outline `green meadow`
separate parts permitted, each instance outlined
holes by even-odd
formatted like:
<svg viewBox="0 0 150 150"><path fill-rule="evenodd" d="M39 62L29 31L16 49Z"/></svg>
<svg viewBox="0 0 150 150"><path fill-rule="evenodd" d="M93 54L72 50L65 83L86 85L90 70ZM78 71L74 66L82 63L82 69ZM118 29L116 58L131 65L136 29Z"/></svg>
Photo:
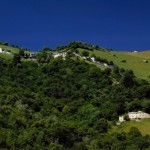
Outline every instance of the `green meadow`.
<svg viewBox="0 0 150 150"><path fill-rule="evenodd" d="M144 119L140 121L134 121L136 120L121 123L120 125L116 126L115 126L109 131L112 132L124 132L128 133L131 128L131 127L135 127L138 128L142 135L144 135L149 134L150 136L150 119Z"/></svg>
<svg viewBox="0 0 150 150"><path fill-rule="evenodd" d="M18 54L20 49L15 47L8 46L2 45L0 45L0 48L4 49L10 52ZM31 53L29 51L25 51L25 53Z"/></svg>
<svg viewBox="0 0 150 150"><path fill-rule="evenodd" d="M3 45L0 45L0 48L4 49L13 53L19 53L19 48L12 47Z"/></svg>
<svg viewBox="0 0 150 150"><path fill-rule="evenodd" d="M0 48L4 49L5 50L14 54L19 54L19 50L21 49L18 48L9 46L1 45L0 44ZM8 60L8 59L12 59L13 57L14 56L10 55L4 53L0 53L0 57ZM29 53L28 54L32 52L28 51L25 51L25 53ZM28 61L26 59L22 59L22 61Z"/></svg>
<svg viewBox="0 0 150 150"><path fill-rule="evenodd" d="M12 59L13 56L6 54L0 53L0 58L3 58L7 60Z"/></svg>
<svg viewBox="0 0 150 150"><path fill-rule="evenodd" d="M98 57L105 58L109 61L113 61L115 64L121 68L130 69L134 71L135 75L139 78L145 79L149 81L150 81L150 77L149 79L150 73L150 51L136 52L138 53L130 52L126 52L112 51L102 50L104 51L92 50L94 51L89 51L90 56L91 55L94 54ZM147 63L143 62L143 60L147 60L149 62ZM84 49L79 49L80 52L84 51L82 50ZM122 60L126 60L126 62L122 62Z"/></svg>

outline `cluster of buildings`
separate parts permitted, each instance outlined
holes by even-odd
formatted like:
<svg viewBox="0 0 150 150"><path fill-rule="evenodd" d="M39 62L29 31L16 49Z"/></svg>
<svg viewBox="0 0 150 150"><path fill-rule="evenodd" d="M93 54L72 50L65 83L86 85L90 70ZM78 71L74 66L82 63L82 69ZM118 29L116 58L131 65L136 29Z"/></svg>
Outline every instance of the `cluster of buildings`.
<svg viewBox="0 0 150 150"><path fill-rule="evenodd" d="M108 63L104 63L97 61L96 60L94 57L87 56L89 57L81 56L80 54L74 53L74 55L78 57L89 61L94 63L95 64L101 65L101 66L110 68L114 67L111 65L106 64Z"/></svg>
<svg viewBox="0 0 150 150"><path fill-rule="evenodd" d="M142 111L137 111L139 112L128 112L128 116L130 120L139 120L147 118L150 118L150 114L146 113ZM124 122L125 120L124 116L119 116L119 122Z"/></svg>

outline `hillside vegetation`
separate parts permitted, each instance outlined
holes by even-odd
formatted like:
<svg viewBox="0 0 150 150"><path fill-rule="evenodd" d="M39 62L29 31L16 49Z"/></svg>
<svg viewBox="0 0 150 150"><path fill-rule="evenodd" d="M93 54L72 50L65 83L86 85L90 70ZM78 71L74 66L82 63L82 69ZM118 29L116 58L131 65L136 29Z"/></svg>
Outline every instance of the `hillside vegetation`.
<svg viewBox="0 0 150 150"><path fill-rule="evenodd" d="M55 53L61 53L62 49L66 52L65 59L61 56L54 58L52 52L46 49L39 52L36 59L29 59L29 61L22 61L23 54L14 54L11 60L4 59L0 58L0 141L0 149L13 149L18 150L22 149L37 150L95 150L103 149L110 150L124 150L131 149L142 150L150 148L150 135L146 135L139 127L133 125L125 134L123 131L117 132L117 128L115 125L119 115L125 114L130 111L136 111L140 110L145 112L150 113L150 86L149 82L142 80L136 78L133 71L119 68L115 65L111 68L106 67L102 70L93 63L89 63L82 57L78 57L74 54L78 52L78 48L87 49L87 51L93 52L93 48L104 53L110 53L98 47L80 43L71 43L70 45L63 47L58 47ZM113 64L111 61L103 60L109 64Z"/></svg>
<svg viewBox="0 0 150 150"><path fill-rule="evenodd" d="M81 53L84 51L88 51L90 56L94 54L96 57L100 57L101 58L106 59L109 61L113 61L118 67L126 69L133 70L134 73L136 77L150 81L150 51L136 52L137 53L132 52L128 52L114 51L107 49L100 48L97 46L91 46L93 45L77 42L72 42L70 45L66 46L59 46L55 49L58 50L71 50L71 51L75 49L79 50L80 54ZM0 45L0 47L15 54L19 54L20 49L19 47L15 47L3 45ZM0 54L0 56L7 59L11 59L13 57L4 54ZM28 54L32 52L29 51L25 51L27 50L23 51ZM98 66L102 69L103 69L106 67ZM144 60L148 62L146 64L144 61ZM73 43L77 43L77 45L75 44ZM96 64L95 64L95 65L99 66ZM45 48L47 48L46 46ZM90 63L89 61L88 63Z"/></svg>

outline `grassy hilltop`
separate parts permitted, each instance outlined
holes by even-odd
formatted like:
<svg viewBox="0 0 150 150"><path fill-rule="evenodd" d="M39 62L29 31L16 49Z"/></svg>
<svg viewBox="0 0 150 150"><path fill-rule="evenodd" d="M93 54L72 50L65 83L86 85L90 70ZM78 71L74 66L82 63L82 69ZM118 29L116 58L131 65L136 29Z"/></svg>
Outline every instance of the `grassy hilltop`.
<svg viewBox="0 0 150 150"><path fill-rule="evenodd" d="M138 53L130 52L126 52L112 51L102 50L104 51L94 50L93 51L89 51L90 55L94 54L98 57L105 58L109 61L113 61L115 64L121 68L130 69L134 71L135 75L139 78L145 79L150 81L149 77L150 75L150 51L136 52ZM149 62L147 63L143 62L143 60L147 60ZM79 49L80 52L84 50L83 49ZM122 62L124 60L127 62Z"/></svg>
<svg viewBox="0 0 150 150"><path fill-rule="evenodd" d="M148 80L149 82L150 80L150 49L149 51L137 52L138 53L131 52L113 51L108 50L104 49L100 50L93 49L92 51L87 48L77 48L81 54L82 51L88 51L89 53L89 55L95 54L97 58L98 57L103 58L108 60L109 61L113 61L118 67L128 69L133 70L134 73L136 77ZM14 53L18 54L20 49L15 47L8 46L2 45L0 45L0 47L4 49L13 53ZM5 54L0 53L0 57L7 59L11 59L12 57L12 56ZM143 62L144 59L145 61L146 59L147 63ZM26 53L30 53L29 51L25 51ZM124 60L127 62L122 62Z"/></svg>
<svg viewBox="0 0 150 150"><path fill-rule="evenodd" d="M0 48L1 48L7 51L12 53L13 54L19 54L19 52L21 48L17 47L19 48L10 46L0 44ZM12 59L13 57L13 55L9 55L4 53L0 53L0 57L8 60L8 59ZM24 52L29 54L30 52L26 50Z"/></svg>
<svg viewBox="0 0 150 150"><path fill-rule="evenodd" d="M4 45L0 45L1 48L11 52L14 53L19 53L19 48L8 46Z"/></svg>

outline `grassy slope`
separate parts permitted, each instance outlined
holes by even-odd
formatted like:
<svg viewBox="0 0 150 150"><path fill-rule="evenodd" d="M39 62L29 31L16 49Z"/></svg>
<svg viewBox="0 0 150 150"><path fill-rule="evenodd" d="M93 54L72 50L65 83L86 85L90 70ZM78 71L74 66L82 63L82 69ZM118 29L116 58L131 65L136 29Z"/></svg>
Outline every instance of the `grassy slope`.
<svg viewBox="0 0 150 150"><path fill-rule="evenodd" d="M130 128L133 127L137 127L142 134L143 135L149 134L150 136L150 119L145 119L139 122L135 121L124 122L118 126L113 127L110 131L111 132L129 132Z"/></svg>
<svg viewBox="0 0 150 150"><path fill-rule="evenodd" d="M20 49L18 48L12 47L10 46L0 45L0 48L2 48L13 53L17 53L18 54ZM29 51L25 51L25 53L31 53Z"/></svg>
<svg viewBox="0 0 150 150"><path fill-rule="evenodd" d="M138 52L139 53L127 52L110 51L99 51L95 50L93 51L89 51L91 55L93 53L97 56L102 57L100 58L105 58L110 61L110 60L114 62L114 63L120 67L133 70L135 74L138 78L142 78L150 81L150 79L148 78L150 74L150 51ZM145 59L149 61L149 63L145 63L144 64L143 59ZM126 63L121 62L121 60L126 60ZM84 49L79 49L79 51L81 51ZM116 57L114 56L115 54L116 56Z"/></svg>
<svg viewBox="0 0 150 150"><path fill-rule="evenodd" d="M19 53L19 49L17 48L12 47L3 45L0 45L0 48L2 48L13 53Z"/></svg>
<svg viewBox="0 0 150 150"><path fill-rule="evenodd" d="M2 48L15 54L18 54L19 52L19 48L9 47L11 46L0 45L0 48ZM12 59L13 57L13 56L6 54L4 54L0 53L0 57L6 59ZM29 51L25 51L25 53L31 53Z"/></svg>

